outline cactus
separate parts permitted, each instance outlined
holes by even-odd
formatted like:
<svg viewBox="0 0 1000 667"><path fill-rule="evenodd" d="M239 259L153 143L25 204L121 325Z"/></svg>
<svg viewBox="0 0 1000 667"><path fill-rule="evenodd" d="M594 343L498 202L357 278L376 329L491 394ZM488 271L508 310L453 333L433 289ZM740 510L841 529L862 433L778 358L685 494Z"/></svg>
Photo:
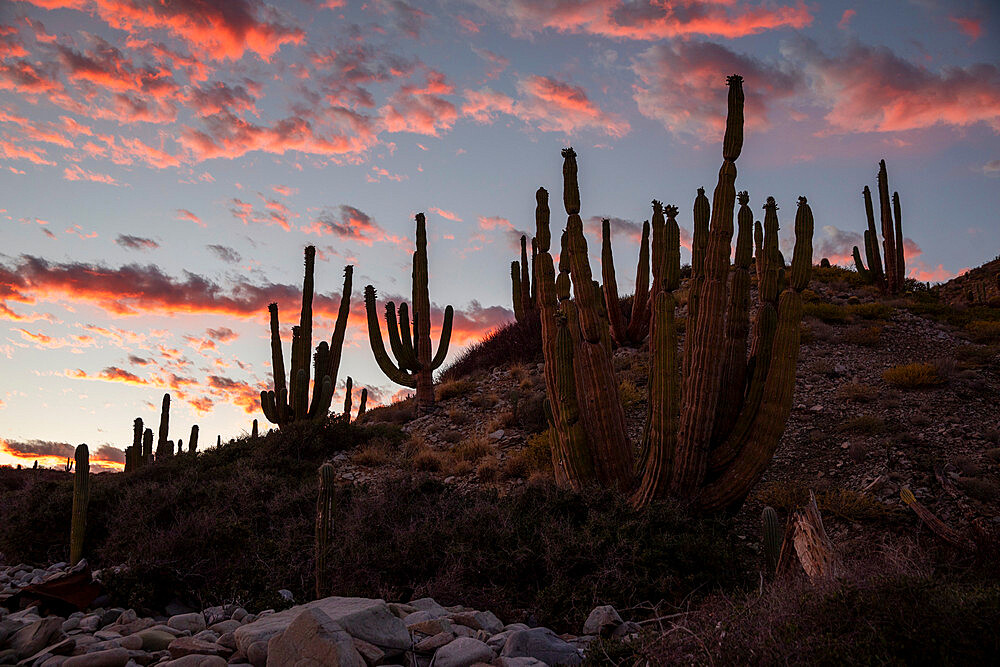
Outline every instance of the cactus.
<svg viewBox="0 0 1000 667"><path fill-rule="evenodd" d="M773 576L776 572L783 539L783 533L779 526L778 517L776 511L770 506L764 508L762 515L762 539L764 551L767 576Z"/></svg>
<svg viewBox="0 0 1000 667"><path fill-rule="evenodd" d="M74 474L74 483L70 543L70 562L75 565L83 558L83 545L86 528L87 509L89 501L89 451L86 444L81 444L76 448L75 453L76 472Z"/></svg>
<svg viewBox="0 0 1000 667"><path fill-rule="evenodd" d="M864 241L867 266L862 262L861 253L856 245L853 249L853 256L858 273L866 283L877 285L880 290L889 294L898 294L903 288L905 273L904 245L901 224L901 212L898 192L894 192L890 200L885 160L880 160L877 180L881 226L885 264L884 271L880 252L870 189L865 185L863 192L867 222L867 229L864 233Z"/></svg>
<svg viewBox="0 0 1000 667"><path fill-rule="evenodd" d="M165 393L162 400L161 414L159 423L156 456L157 460L173 455L173 445L168 441L169 425L170 393Z"/></svg>
<svg viewBox="0 0 1000 667"><path fill-rule="evenodd" d="M613 339L618 346L635 347L642 343L649 331L648 303L649 295L649 243L650 225L648 220L643 222L635 284L635 288L629 322L626 328L619 303L611 242L610 222L607 218L602 223L602 271L604 300Z"/></svg>
<svg viewBox="0 0 1000 667"><path fill-rule="evenodd" d="M217 443L216 448L221 448L222 443L221 442L221 435L217 435Z"/></svg>
<svg viewBox="0 0 1000 667"><path fill-rule="evenodd" d="M133 440L131 448L132 452L132 466L126 465L127 469L134 467L140 467L147 462L144 458L143 445L144 424L142 418L135 418L133 425Z"/></svg>
<svg viewBox="0 0 1000 667"><path fill-rule="evenodd" d="M189 453L195 454L197 451L199 432L199 427L196 425L192 425L189 440Z"/></svg>
<svg viewBox="0 0 1000 667"><path fill-rule="evenodd" d="M317 345L313 354L313 388L311 400L308 393L310 376L309 365L309 352L312 348L312 311L315 246L305 248L305 269L299 325L292 327L291 366L286 380L279 326L277 303L269 303L272 362L274 389L260 393L261 408L266 418L280 427L296 421L321 420L328 415L340 362L350 306L353 266L347 265L344 271L345 277L337 319L330 343L324 341Z"/></svg>
<svg viewBox="0 0 1000 667"><path fill-rule="evenodd" d="M535 301L537 285L532 279L533 271L528 270L534 266L534 261L537 254L537 243L535 239L531 240L532 252L530 264L527 253L527 241L526 236L522 235L520 240L521 246L521 261L512 261L511 266L512 296L516 322L521 322L536 315L537 310Z"/></svg>
<svg viewBox="0 0 1000 667"><path fill-rule="evenodd" d="M315 546L315 593L317 600L327 595L327 558L330 547L330 538L333 526L334 494L334 467L329 463L324 463L319 469L319 486L316 511Z"/></svg>
<svg viewBox="0 0 1000 667"><path fill-rule="evenodd" d="M393 301L385 305L385 317L391 348L395 361L386 352L378 320L375 288L369 284L365 289L365 298L370 345L379 367L392 382L416 390L416 410L419 415L434 410L434 395L433 372L442 365L447 354L452 330L453 308L449 305L445 310L437 353L431 358L430 313L430 302L428 290L428 270L425 214L419 212L416 216L416 250L413 256L412 283L413 330L411 337L409 312L405 303L400 304L398 316Z"/></svg>
<svg viewBox="0 0 1000 667"><path fill-rule="evenodd" d="M343 413L341 417L345 423L352 424L351 415L353 396L353 380L349 376L346 381L346 388ZM368 393L367 388L363 388L360 398L360 401L356 416L353 421L357 424L366 411Z"/></svg>
<svg viewBox="0 0 1000 667"><path fill-rule="evenodd" d="M748 195L740 192L736 259L731 272L729 262L737 197L735 162L742 148L742 78L729 76L729 105L721 171L710 209L702 191L696 201L695 246L684 363L677 359L674 292L679 286L680 257L676 207L654 203L652 232L653 286L650 320L649 410L637 467L633 465L633 449L625 433L623 413L611 359L610 318L592 279L579 209L576 154L571 148L563 151L564 201L568 215L558 279L549 252L548 216L536 215L538 305L541 315L550 437L557 480L576 488L594 479L605 486L630 487L638 472L639 483L631 498L637 508L669 494L680 498L702 511L717 511L739 506L772 458L790 413L802 306L800 292L806 287L812 265L812 213L804 197L800 197L795 221L796 249L784 292L778 293L779 267L777 205L768 199L759 256L761 305L751 328L749 318L749 273L753 232Z"/></svg>
<svg viewBox="0 0 1000 667"><path fill-rule="evenodd" d="M258 420L254 419L252 423L251 438L253 440L257 440L259 436L259 429Z"/></svg>
<svg viewBox="0 0 1000 667"><path fill-rule="evenodd" d="M141 457L144 465L153 461L153 452L152 448L153 440L153 433L151 428L146 428L143 433L142 450L142 455Z"/></svg>

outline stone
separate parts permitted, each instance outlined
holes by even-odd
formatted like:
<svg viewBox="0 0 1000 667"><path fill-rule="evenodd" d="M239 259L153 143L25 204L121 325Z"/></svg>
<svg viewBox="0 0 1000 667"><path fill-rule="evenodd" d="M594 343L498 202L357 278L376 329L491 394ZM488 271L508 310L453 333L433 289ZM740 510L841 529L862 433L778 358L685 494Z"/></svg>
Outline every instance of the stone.
<svg viewBox="0 0 1000 667"><path fill-rule="evenodd" d="M96 615L89 615L80 619L79 628L84 632L94 632L100 625L100 617Z"/></svg>
<svg viewBox="0 0 1000 667"><path fill-rule="evenodd" d="M418 653L432 653L443 646L449 643L455 639L455 634L448 632L443 632L426 638L416 644L412 649Z"/></svg>
<svg viewBox="0 0 1000 667"><path fill-rule="evenodd" d="M21 658L33 655L62 638L62 619L57 617L47 617L33 622L17 630L9 640L9 647L15 650Z"/></svg>
<svg viewBox="0 0 1000 667"><path fill-rule="evenodd" d="M234 650L236 649L235 635L231 632L227 632L229 633L222 634L218 639L216 643L229 649Z"/></svg>
<svg viewBox="0 0 1000 667"><path fill-rule="evenodd" d="M124 667L129 662L130 658L128 650L119 647L85 654L68 658L63 664L63 667Z"/></svg>
<svg viewBox="0 0 1000 667"><path fill-rule="evenodd" d="M459 637L441 648L434 655L433 664L437 667L467 667L478 662L491 662L495 656L493 650L485 643L476 639Z"/></svg>
<svg viewBox="0 0 1000 667"><path fill-rule="evenodd" d="M391 612L384 601L361 598L329 597L291 608L287 610L259 617L256 621L243 625L234 633L238 649L250 656L248 649L254 642L265 641L285 630L295 618L307 609L319 609L352 636L366 641L390 653L407 650L412 646L410 635L404 623Z"/></svg>
<svg viewBox="0 0 1000 667"><path fill-rule="evenodd" d="M407 604L417 610L424 611L432 613L437 617L445 616L449 613L447 609L435 601L433 598L425 597L414 600Z"/></svg>
<svg viewBox="0 0 1000 667"><path fill-rule="evenodd" d="M194 612L190 613L180 614L169 617L167 623L168 626L179 630L191 632L191 634L195 634L207 628L205 618L201 612Z"/></svg>
<svg viewBox="0 0 1000 667"><path fill-rule="evenodd" d="M580 664L582 660L579 652L575 647L559 637L551 630L547 628L535 628L527 630L521 630L513 632L509 635L502 651L503 657L532 657L546 663L572 665Z"/></svg>
<svg viewBox="0 0 1000 667"><path fill-rule="evenodd" d="M641 626L637 623L631 621L627 621L615 629L612 634L612 638L619 639L628 635L639 633L641 630Z"/></svg>
<svg viewBox="0 0 1000 667"><path fill-rule="evenodd" d="M139 635L135 634L123 637L119 643L121 647L130 650L141 650L143 645L143 640Z"/></svg>
<svg viewBox="0 0 1000 667"><path fill-rule="evenodd" d="M619 626L624 622L612 605L603 605L597 607L592 610L584 624L583 629L583 634L588 635L599 635L607 637Z"/></svg>
<svg viewBox="0 0 1000 667"><path fill-rule="evenodd" d="M194 654L201 655L223 655L228 656L230 651L224 647L220 646L214 642L209 642L193 637L178 637L169 644L168 649L171 657L175 659L181 657Z"/></svg>
<svg viewBox="0 0 1000 667"><path fill-rule="evenodd" d="M238 621L242 623L248 615L247 610L241 607L237 607L234 611L232 615L232 620Z"/></svg>
<svg viewBox="0 0 1000 667"><path fill-rule="evenodd" d="M272 636L268 642L266 663L268 667L279 667L283 665L326 665L330 667L366 667L365 660L355 648L352 637L343 628L320 609L315 607L302 610L283 631Z"/></svg>
<svg viewBox="0 0 1000 667"><path fill-rule="evenodd" d="M226 660L221 657L217 656L199 655L193 654L165 662L158 663L158 667L224 667L228 664Z"/></svg>
<svg viewBox="0 0 1000 667"><path fill-rule="evenodd" d="M21 664L34 664L41 659L59 655L67 655L73 652L76 644L74 638L66 638L52 645L45 647L33 655L20 661Z"/></svg>
<svg viewBox="0 0 1000 667"><path fill-rule="evenodd" d="M402 603L386 603L392 613L401 619L418 610L410 605Z"/></svg>
<svg viewBox="0 0 1000 667"><path fill-rule="evenodd" d="M372 666L378 665L382 663L386 655L384 651L369 643L356 638L352 638L353 645L356 651L360 654L367 665Z"/></svg>
<svg viewBox="0 0 1000 667"><path fill-rule="evenodd" d="M294 602L294 597L291 591L287 589L279 589L278 592L279 596L284 600L288 602Z"/></svg>
<svg viewBox="0 0 1000 667"><path fill-rule="evenodd" d="M471 611L452 614L449 619L454 623L468 627L477 630L483 630L492 635L503 631L504 627L503 623L491 612L487 611Z"/></svg>
<svg viewBox="0 0 1000 667"><path fill-rule="evenodd" d="M216 632L209 629L206 629L194 635L193 634L193 638L203 641L214 643L216 642L220 634Z"/></svg>
<svg viewBox="0 0 1000 667"><path fill-rule="evenodd" d="M226 620L213 624L208 628L220 635L233 632L241 626L241 622L234 620Z"/></svg>
<svg viewBox="0 0 1000 667"><path fill-rule="evenodd" d="M136 636L141 637L142 643L140 648L145 651L155 651L166 650L170 644L175 638L174 634L152 628L139 632Z"/></svg>
<svg viewBox="0 0 1000 667"><path fill-rule="evenodd" d="M268 641L257 641L249 645L246 652L247 658L253 667L266 667L268 652Z"/></svg>
<svg viewBox="0 0 1000 667"><path fill-rule="evenodd" d="M449 620L445 618L435 618L421 621L407 625L407 629L413 632L420 633L426 635L434 635L443 632L453 632L453 627Z"/></svg>
<svg viewBox="0 0 1000 667"><path fill-rule="evenodd" d="M497 667L548 667L547 663L545 663L535 658L529 657L504 657L502 656L492 663Z"/></svg>
<svg viewBox="0 0 1000 667"><path fill-rule="evenodd" d="M14 634L24 626L24 624L16 620L5 619L0 621L0 644L3 644L7 639L9 637Z"/></svg>

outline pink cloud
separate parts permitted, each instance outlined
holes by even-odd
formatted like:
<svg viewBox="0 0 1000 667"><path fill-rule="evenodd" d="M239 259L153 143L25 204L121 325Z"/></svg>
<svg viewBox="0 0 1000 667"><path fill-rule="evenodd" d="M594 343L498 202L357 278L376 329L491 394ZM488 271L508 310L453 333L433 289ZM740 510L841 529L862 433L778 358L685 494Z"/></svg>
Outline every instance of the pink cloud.
<svg viewBox="0 0 1000 667"><path fill-rule="evenodd" d="M445 219L457 222L461 222L462 218L455 213L450 211L431 206L427 209Z"/></svg>
<svg viewBox="0 0 1000 667"><path fill-rule="evenodd" d="M73 164L63 170L63 175L66 180L73 181L88 181L113 185L118 185L118 182L111 175L85 170L78 165Z"/></svg>
<svg viewBox="0 0 1000 667"><path fill-rule="evenodd" d="M852 9L845 9L840 20L838 23L838 28L842 29L846 29L852 19L856 14L856 10Z"/></svg>
<svg viewBox="0 0 1000 667"><path fill-rule="evenodd" d="M967 17L949 16L949 20L956 24L961 32L969 37L971 42L977 41L982 35L984 30L981 20Z"/></svg>
<svg viewBox="0 0 1000 667"><path fill-rule="evenodd" d="M202 227L207 227L207 225L195 214L189 210L185 209L177 209L177 219L192 222Z"/></svg>
<svg viewBox="0 0 1000 667"><path fill-rule="evenodd" d="M383 125L388 132L410 132L438 137L440 130L450 130L458 115L455 105L441 96L453 93L453 87L447 80L444 74L435 70L427 72L424 86L404 85L389 97L388 101L380 110Z"/></svg>

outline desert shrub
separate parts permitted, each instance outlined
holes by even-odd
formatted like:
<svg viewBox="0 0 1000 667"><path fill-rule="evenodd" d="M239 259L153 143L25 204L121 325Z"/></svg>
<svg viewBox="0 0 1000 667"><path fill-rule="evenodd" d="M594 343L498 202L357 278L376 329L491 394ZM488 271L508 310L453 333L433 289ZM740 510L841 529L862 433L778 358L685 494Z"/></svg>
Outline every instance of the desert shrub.
<svg viewBox="0 0 1000 667"><path fill-rule="evenodd" d="M870 435L877 435L885 432L887 427L884 421L879 417L872 415L861 415L843 422L840 426L840 431Z"/></svg>
<svg viewBox="0 0 1000 667"><path fill-rule="evenodd" d="M514 402L513 421L519 428L528 433L535 433L547 428L547 419L545 411L545 402L546 398L544 392L532 392L525 394L520 394L516 402Z"/></svg>
<svg viewBox="0 0 1000 667"><path fill-rule="evenodd" d="M868 444L860 440L853 440L848 447L848 455L851 461L855 463L863 463L867 458L869 450Z"/></svg>
<svg viewBox="0 0 1000 667"><path fill-rule="evenodd" d="M541 326L539 317L530 317L521 322L512 322L501 326L488 334L479 342L469 345L440 375L441 381L445 381L467 377L478 371L487 371L499 367L508 367L516 363L528 364L537 362L541 356Z"/></svg>
<svg viewBox="0 0 1000 667"><path fill-rule="evenodd" d="M411 462L414 470L425 472L439 472L445 467L445 458L442 453L429 448L425 448L414 455Z"/></svg>
<svg viewBox="0 0 1000 667"><path fill-rule="evenodd" d="M481 391L478 393L473 395L471 399L472 405L480 409L487 410L493 408L499 402L499 398L496 393L492 392Z"/></svg>
<svg viewBox="0 0 1000 667"><path fill-rule="evenodd" d="M437 400L446 400L457 397L468 395L473 387L472 382L466 379L458 379L456 380L447 380L438 384L436 388Z"/></svg>
<svg viewBox="0 0 1000 667"><path fill-rule="evenodd" d="M848 314L853 317L863 319L888 319L893 313L895 309L891 306L885 304L874 302L866 303L852 305L848 305L846 309Z"/></svg>
<svg viewBox="0 0 1000 667"><path fill-rule="evenodd" d="M916 362L890 368L883 371L882 377L889 384L900 389L911 389L922 388L938 384L943 380L934 364Z"/></svg>
<svg viewBox="0 0 1000 667"><path fill-rule="evenodd" d="M847 401L859 403L871 403L877 396L877 392L875 388L866 384L855 382L846 383L838 387L836 394L837 398Z"/></svg>
<svg viewBox="0 0 1000 667"><path fill-rule="evenodd" d="M469 422L470 418L466 410L456 408L452 408L447 411L447 415L452 423L458 426L466 425Z"/></svg>
<svg viewBox="0 0 1000 667"><path fill-rule="evenodd" d="M552 466L550 445L547 433L538 433L528 438L527 442L525 447L509 454L503 465L502 471L505 478L528 478L532 473L551 471Z"/></svg>
<svg viewBox="0 0 1000 667"><path fill-rule="evenodd" d="M393 403L389 405L376 407L366 412L365 421L369 423L374 422L387 422L399 425L405 424L413 419L415 415L415 403L410 397Z"/></svg>
<svg viewBox="0 0 1000 667"><path fill-rule="evenodd" d="M984 503L994 503L1000 496L1000 484L990 479L986 479L977 477L962 477L957 480L957 484L971 497Z"/></svg>
<svg viewBox="0 0 1000 667"><path fill-rule="evenodd" d="M971 344L961 346L955 349L954 354L957 361L964 366L973 368L989 365L998 354L998 348L994 346L979 345Z"/></svg>
<svg viewBox="0 0 1000 667"><path fill-rule="evenodd" d="M844 488L835 487L815 492L817 504L822 513L851 521L882 520L894 515L898 511L864 493ZM809 500L809 488L797 482L770 482L762 486L756 495L756 501L787 512L793 511L806 505Z"/></svg>
<svg viewBox="0 0 1000 667"><path fill-rule="evenodd" d="M456 447L453 453L457 459L474 463L492 452L492 448L483 436L479 436L464 441Z"/></svg>
<svg viewBox="0 0 1000 667"><path fill-rule="evenodd" d="M486 482L492 482L496 481L499 475L499 462L495 456L488 456L480 461L476 468L476 476L479 481Z"/></svg>
<svg viewBox="0 0 1000 667"><path fill-rule="evenodd" d="M842 339L845 343L862 346L873 347L878 345L881 339L882 327L878 326L852 326L843 331L842 335Z"/></svg>
<svg viewBox="0 0 1000 667"><path fill-rule="evenodd" d="M375 442L364 446L354 453L351 457L352 462L358 465L374 467L384 465L390 461L390 452L388 447L382 442Z"/></svg>
<svg viewBox="0 0 1000 667"><path fill-rule="evenodd" d="M448 443L456 443L462 440L462 433L455 429L449 429L444 431L441 435L442 440Z"/></svg>
<svg viewBox="0 0 1000 667"><path fill-rule="evenodd" d="M619 394L623 410L629 410L645 398L644 394L636 387L635 383L627 379L620 381Z"/></svg>
<svg viewBox="0 0 1000 667"><path fill-rule="evenodd" d="M815 302L803 304L803 317L814 317L828 324L839 324L845 322L847 318L847 311L844 307L829 303L823 302Z"/></svg>
<svg viewBox="0 0 1000 667"><path fill-rule="evenodd" d="M966 326L966 330L974 342L992 344L1000 343L1000 321L984 321L980 320L971 322Z"/></svg>

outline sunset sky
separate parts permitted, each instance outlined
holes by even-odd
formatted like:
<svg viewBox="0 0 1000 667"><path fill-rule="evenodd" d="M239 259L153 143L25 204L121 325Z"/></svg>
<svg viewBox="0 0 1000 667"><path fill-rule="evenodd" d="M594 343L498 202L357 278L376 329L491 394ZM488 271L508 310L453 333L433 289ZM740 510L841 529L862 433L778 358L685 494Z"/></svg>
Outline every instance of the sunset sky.
<svg viewBox="0 0 1000 667"><path fill-rule="evenodd" d="M345 264L354 264L354 297L339 385L349 376L384 403L400 390L380 374L368 346L362 292L369 282L390 299L408 294L414 213L427 212L431 295L437 324L445 304L457 310L450 360L464 345L511 318L509 270L518 237L533 228L534 190L543 185L553 193L553 222L561 215L561 148L572 144L579 155L583 215L593 239L602 217L612 218L620 290L631 292L639 229L654 197L680 206L679 223L689 230L696 187L713 188L721 160L727 73L745 76L746 136L737 182L758 212L768 194L777 198L786 235L798 195L807 195L816 219L815 255L846 265L865 224L861 189L873 187L878 159L886 158L891 189L900 191L909 276L939 282L1000 253L1000 13L996 1L888 0L878 2L529 0L348 1L338 0L0 0L0 463L55 464L84 441L105 466L121 458L137 415L155 430L163 392L172 393L171 438L187 440L191 424L200 424L201 449L242 433L260 413L257 394L271 383L266 304L278 301L288 354L291 324L298 318L303 246L317 245L315 341L330 337Z"/></svg>

